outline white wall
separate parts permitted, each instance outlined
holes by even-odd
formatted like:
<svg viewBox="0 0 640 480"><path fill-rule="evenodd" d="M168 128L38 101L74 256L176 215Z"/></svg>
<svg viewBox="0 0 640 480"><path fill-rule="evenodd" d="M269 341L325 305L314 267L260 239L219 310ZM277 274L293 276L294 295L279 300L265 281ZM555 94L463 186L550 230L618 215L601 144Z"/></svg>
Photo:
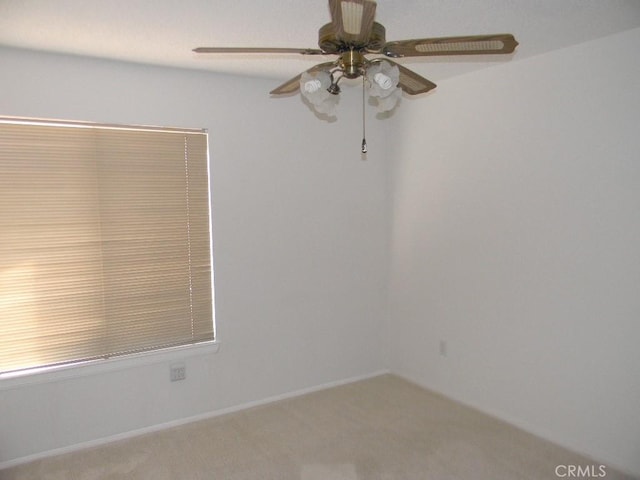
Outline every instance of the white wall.
<svg viewBox="0 0 640 480"><path fill-rule="evenodd" d="M336 123L320 122L297 97L274 99L267 94L278 82L224 76L0 48L0 115L8 115L188 127L209 128L213 186L215 271L219 352L177 356L186 361L187 381L169 383L169 360L161 356L94 373L25 385L0 382L0 466L22 461L44 452L293 392L378 372L383 366L377 347L384 318L389 227L386 143L384 123L371 117L368 161L360 160L360 107L358 90L344 89Z"/></svg>
<svg viewBox="0 0 640 480"><path fill-rule="evenodd" d="M397 124L398 132L409 132L391 153L395 163L389 339L389 360L393 371L559 443L640 475L640 194L640 28L625 33L524 61L514 62L442 82L436 93L421 103L405 103ZM447 342L447 356L440 356L440 340Z"/></svg>

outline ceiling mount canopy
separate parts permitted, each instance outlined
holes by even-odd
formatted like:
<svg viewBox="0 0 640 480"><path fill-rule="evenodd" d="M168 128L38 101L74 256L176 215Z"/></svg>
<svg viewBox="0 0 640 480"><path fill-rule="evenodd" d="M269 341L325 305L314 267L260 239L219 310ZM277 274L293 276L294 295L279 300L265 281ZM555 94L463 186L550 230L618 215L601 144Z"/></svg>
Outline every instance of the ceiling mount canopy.
<svg viewBox="0 0 640 480"><path fill-rule="evenodd" d="M274 95L286 95L300 90L304 98L320 113L332 114L340 91L339 83L342 78L353 79L363 77L363 83L370 96L377 100L378 108L382 111L393 109L402 90L409 95L416 95L430 91L436 87L434 83L390 59L427 56L509 54L514 51L518 43L512 34L498 34L415 39L386 42L385 26L375 21L376 3L371 0L329 0L331 22L319 28L319 49L303 48L258 48L200 47L193 50L197 53L235 53L276 54L289 53L307 55L337 55L337 60L318 64L284 83L270 92Z"/></svg>

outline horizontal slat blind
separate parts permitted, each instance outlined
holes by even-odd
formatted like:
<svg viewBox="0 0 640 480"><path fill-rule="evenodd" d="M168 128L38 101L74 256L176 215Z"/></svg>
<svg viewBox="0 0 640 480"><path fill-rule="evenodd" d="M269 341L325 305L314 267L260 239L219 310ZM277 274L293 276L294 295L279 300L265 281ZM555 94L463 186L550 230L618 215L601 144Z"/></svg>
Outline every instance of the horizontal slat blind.
<svg viewBox="0 0 640 480"><path fill-rule="evenodd" d="M173 129L118 128L107 126L0 120L0 373L107 357L210 340L214 337L211 268L207 140L205 132Z"/></svg>

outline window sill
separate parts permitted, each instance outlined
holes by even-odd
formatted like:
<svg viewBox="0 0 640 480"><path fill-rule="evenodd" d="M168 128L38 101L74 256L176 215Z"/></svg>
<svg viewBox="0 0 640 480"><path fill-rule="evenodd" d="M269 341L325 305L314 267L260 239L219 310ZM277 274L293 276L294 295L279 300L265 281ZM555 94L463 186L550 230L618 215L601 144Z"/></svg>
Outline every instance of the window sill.
<svg viewBox="0 0 640 480"><path fill-rule="evenodd" d="M15 388L46 383L128 369L149 365L176 361L191 357L217 353L221 344L216 340L209 342L204 342L199 344L182 346L124 356L54 367L50 367L26 372L16 373L0 374L0 391Z"/></svg>

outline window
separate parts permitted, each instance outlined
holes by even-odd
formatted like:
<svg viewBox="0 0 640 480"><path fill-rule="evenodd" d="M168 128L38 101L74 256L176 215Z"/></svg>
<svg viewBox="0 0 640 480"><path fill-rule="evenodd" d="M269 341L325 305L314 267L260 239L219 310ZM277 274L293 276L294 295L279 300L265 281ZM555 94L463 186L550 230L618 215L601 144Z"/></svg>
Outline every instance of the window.
<svg viewBox="0 0 640 480"><path fill-rule="evenodd" d="M214 325L207 132L197 130L114 126L63 122L0 118L0 373L67 364L214 340Z"/></svg>

